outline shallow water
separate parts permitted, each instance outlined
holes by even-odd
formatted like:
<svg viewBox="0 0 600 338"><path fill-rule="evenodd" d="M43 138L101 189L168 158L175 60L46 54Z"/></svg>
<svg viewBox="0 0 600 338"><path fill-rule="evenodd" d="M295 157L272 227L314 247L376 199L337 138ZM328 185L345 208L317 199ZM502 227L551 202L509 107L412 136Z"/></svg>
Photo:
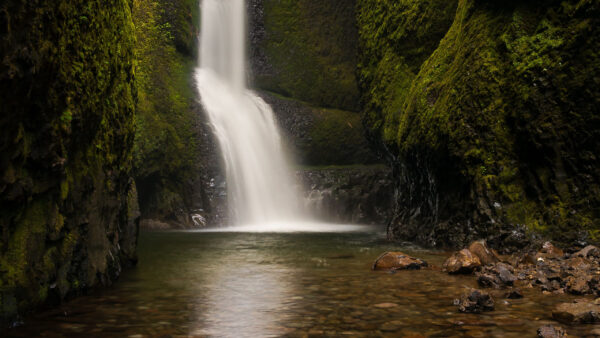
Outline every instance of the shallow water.
<svg viewBox="0 0 600 338"><path fill-rule="evenodd" d="M466 276L449 276L438 269L448 254L388 243L381 232L325 233L292 233L156 232L141 234L139 250L140 266L126 272L114 287L71 301L57 309L41 313L27 320L24 326L7 332L9 336L116 336L120 337L165 336L199 336L244 337L326 335L446 337L457 336L482 337L533 337L538 327L551 322L551 309L555 304L569 300L569 296L545 296L537 289L524 290L525 299L504 302L499 293L496 297L496 311L478 315L458 313L452 301L461 294L464 288L476 286L474 278ZM427 260L434 268L418 271L401 271L394 274L370 271L372 262L385 250L399 250ZM596 326L567 327L569 334L576 336L588 335Z"/></svg>

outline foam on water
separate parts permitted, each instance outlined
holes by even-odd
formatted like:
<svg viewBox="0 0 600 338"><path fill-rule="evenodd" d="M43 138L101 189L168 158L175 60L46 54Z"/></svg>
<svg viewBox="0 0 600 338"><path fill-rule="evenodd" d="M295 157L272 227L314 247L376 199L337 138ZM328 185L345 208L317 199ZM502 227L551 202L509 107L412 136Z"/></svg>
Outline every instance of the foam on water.
<svg viewBox="0 0 600 338"><path fill-rule="evenodd" d="M354 232L373 231L373 227L368 226L344 224L323 223L306 221L304 222L300 221L292 222L268 222L253 224L245 224L221 228L211 228L199 230L194 230L199 232L220 233L224 233L228 232L237 233L296 233L325 232L329 233L344 232Z"/></svg>

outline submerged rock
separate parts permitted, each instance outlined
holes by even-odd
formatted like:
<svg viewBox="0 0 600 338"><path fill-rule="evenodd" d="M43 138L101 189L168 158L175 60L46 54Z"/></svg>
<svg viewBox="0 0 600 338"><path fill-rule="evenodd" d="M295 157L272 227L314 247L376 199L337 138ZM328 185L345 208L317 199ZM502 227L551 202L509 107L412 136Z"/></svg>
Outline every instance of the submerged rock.
<svg viewBox="0 0 600 338"><path fill-rule="evenodd" d="M585 299L579 300L572 303L564 303L557 306L552 313L553 318L558 321L567 324L574 324L595 323L600 322L600 305Z"/></svg>
<svg viewBox="0 0 600 338"><path fill-rule="evenodd" d="M409 256L401 252L386 252L379 257L374 263L372 269L375 270L417 270L428 266L427 262L420 259Z"/></svg>
<svg viewBox="0 0 600 338"><path fill-rule="evenodd" d="M486 311L494 311L494 301L492 297L487 293L480 290L475 289L471 289L466 293L462 295L460 299L455 299L453 304L457 305L460 312L471 313L480 313Z"/></svg>
<svg viewBox="0 0 600 338"><path fill-rule="evenodd" d="M511 299L519 299L524 298L524 296L521 291L521 290L517 288L512 290L507 293L506 298Z"/></svg>
<svg viewBox="0 0 600 338"><path fill-rule="evenodd" d="M443 266L443 270L451 274L468 274L472 273L475 269L481 267L481 262L478 256L473 255L471 251L467 249L464 249L460 251L455 253L450 257L446 260Z"/></svg>
<svg viewBox="0 0 600 338"><path fill-rule="evenodd" d="M557 338L566 337L568 336L566 332L563 328L549 325L544 325L546 326L543 326L537 330L538 337L543 338Z"/></svg>

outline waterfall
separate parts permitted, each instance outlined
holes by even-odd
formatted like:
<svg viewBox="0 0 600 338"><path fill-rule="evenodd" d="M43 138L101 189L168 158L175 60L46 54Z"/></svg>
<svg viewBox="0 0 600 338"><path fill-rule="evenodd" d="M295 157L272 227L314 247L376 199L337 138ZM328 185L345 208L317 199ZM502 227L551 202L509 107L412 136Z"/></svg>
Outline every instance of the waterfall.
<svg viewBox="0 0 600 338"><path fill-rule="evenodd" d="M195 75L197 87L201 101L219 143L226 170L228 192L232 221L237 224L257 224L289 222L300 218L299 204L276 122L271 107L246 87L245 57L246 25L246 8L244 0L203 0L201 6L200 60Z"/></svg>

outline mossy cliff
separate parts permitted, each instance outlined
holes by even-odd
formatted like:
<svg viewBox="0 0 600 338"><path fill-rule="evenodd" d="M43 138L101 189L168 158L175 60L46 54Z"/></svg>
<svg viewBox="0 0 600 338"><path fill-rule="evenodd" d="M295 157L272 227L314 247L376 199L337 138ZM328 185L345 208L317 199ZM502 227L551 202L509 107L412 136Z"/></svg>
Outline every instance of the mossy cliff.
<svg viewBox="0 0 600 338"><path fill-rule="evenodd" d="M300 163L306 165L337 165L373 163L378 161L365 141L359 105L360 96L356 79L357 49L358 33L356 23L355 7L356 1L286 0L250 0L249 4L250 22L250 46L249 50L252 84L273 108L282 127L287 133Z"/></svg>
<svg viewBox="0 0 600 338"><path fill-rule="evenodd" d="M252 63L253 81L256 87L307 102L315 106L335 108L353 111L358 111L358 88L355 75L357 38L356 23L354 12L355 1L283 0L250 0L251 41L250 58Z"/></svg>
<svg viewBox="0 0 600 338"><path fill-rule="evenodd" d="M360 51L359 76L366 122L371 140L394 168L397 187L397 211L388 231L390 238L440 246L461 246L476 238L487 238L506 247L525 245L533 233L570 243L579 240L598 241L600 233L600 164L597 157L600 150L600 2L593 0L549 1L391 1L359 0L357 7Z"/></svg>
<svg viewBox="0 0 600 338"><path fill-rule="evenodd" d="M131 14L132 2L125 0L91 1L36 1L6 0L0 6L0 144L0 318L4 324L15 319L17 315L48 302L56 302L98 285L108 285L119 276L122 268L135 263L138 218L135 186L130 178L134 132L134 28Z"/></svg>
<svg viewBox="0 0 600 338"><path fill-rule="evenodd" d="M198 213L210 219L214 208L207 192L210 177L218 174L218 159L210 140L210 131L201 119L203 115L196 98L192 76L197 59L196 47L197 42L199 5L197 0L134 0L133 15L137 41L135 51L138 66L136 74L139 91L139 99L137 104L136 133L134 156L134 173L140 196L140 206L144 225L147 220L176 227L194 227L191 214Z"/></svg>

